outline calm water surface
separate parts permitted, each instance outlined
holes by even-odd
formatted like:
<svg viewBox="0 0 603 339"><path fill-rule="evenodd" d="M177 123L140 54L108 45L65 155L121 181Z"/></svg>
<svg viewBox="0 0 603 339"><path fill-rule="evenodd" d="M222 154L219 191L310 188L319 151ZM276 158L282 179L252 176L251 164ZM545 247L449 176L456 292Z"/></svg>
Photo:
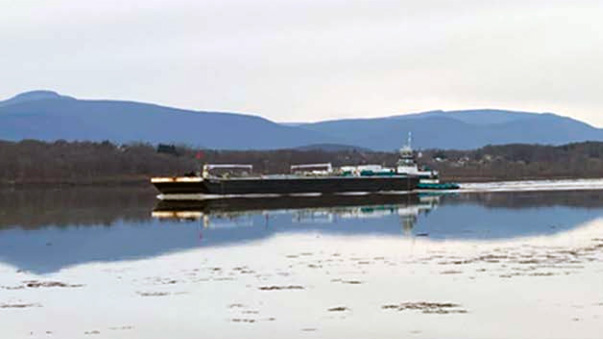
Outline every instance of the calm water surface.
<svg viewBox="0 0 603 339"><path fill-rule="evenodd" d="M289 338L443 338L600 338L603 331L603 191L504 192L397 196L214 201L201 203L157 204L154 190L133 188L32 189L0 190L0 335L4 338L238 338L242 337Z"/></svg>

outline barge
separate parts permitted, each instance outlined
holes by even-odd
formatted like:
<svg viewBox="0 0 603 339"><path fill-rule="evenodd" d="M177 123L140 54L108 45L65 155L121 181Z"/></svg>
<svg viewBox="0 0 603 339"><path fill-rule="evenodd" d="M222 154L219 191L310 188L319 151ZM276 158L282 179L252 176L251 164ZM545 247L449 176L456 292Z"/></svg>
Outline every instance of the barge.
<svg viewBox="0 0 603 339"><path fill-rule="evenodd" d="M458 189L460 185L453 183L440 183L438 171L418 167L411 145L411 135L409 134L408 144L400 150L400 157L395 167L385 167L378 165L345 166L334 169L330 163L292 165L290 174L264 175L253 175L253 166L245 164L205 164L201 173L179 177L157 177L150 180L160 193L158 198L162 200L195 200L217 198L236 198L241 197L250 198L294 196L346 195L377 194L395 194L406 193L417 189L424 190L451 190ZM223 170L221 174L214 173Z"/></svg>
<svg viewBox="0 0 603 339"><path fill-rule="evenodd" d="M210 168L216 165L204 165L204 175L185 177L166 177L152 178L151 182L161 194L159 198L163 200L190 200L214 198L243 197L271 197L284 195L297 196L309 196L342 194L347 195L374 193L402 193L414 190L419 182L418 178L413 176L393 174L389 175L343 175L333 172L303 174L271 175L233 177L229 176L216 176L208 174ZM235 167L239 165L221 165L220 168Z"/></svg>

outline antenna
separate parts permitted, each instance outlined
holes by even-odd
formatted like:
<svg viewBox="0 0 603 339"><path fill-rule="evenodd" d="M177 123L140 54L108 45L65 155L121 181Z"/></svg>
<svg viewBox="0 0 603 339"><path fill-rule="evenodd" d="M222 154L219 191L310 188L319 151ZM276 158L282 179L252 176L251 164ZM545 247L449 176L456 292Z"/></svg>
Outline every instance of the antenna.
<svg viewBox="0 0 603 339"><path fill-rule="evenodd" d="M409 132L408 135L408 142L407 144L409 148L411 147L412 137L412 132Z"/></svg>

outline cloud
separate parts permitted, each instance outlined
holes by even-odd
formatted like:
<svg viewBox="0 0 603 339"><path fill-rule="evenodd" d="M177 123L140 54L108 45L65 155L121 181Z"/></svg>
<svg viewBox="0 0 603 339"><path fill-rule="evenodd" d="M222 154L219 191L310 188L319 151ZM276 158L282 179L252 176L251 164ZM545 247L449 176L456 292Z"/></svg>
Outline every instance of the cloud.
<svg viewBox="0 0 603 339"><path fill-rule="evenodd" d="M147 0L87 2L74 0L40 1L0 1L0 41L3 47L0 57L0 73L5 80L0 85L0 95L9 96L19 91L37 88L53 88L74 96L131 99L199 109L253 112L281 121L316 120L349 116L378 116L422 110L489 107L558 112L602 126L599 79L603 77L603 66L599 61L603 56L603 5L598 1L406 1L351 0L267 1L222 0L218 1Z"/></svg>

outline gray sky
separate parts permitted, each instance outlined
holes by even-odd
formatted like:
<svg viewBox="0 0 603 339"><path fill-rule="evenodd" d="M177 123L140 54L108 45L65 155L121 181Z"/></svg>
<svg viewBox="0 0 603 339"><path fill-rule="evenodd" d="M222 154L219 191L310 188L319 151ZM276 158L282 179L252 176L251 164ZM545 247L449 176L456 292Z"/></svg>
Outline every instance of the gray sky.
<svg viewBox="0 0 603 339"><path fill-rule="evenodd" d="M0 98L7 98L19 92L35 89L50 89L81 98L127 99L195 109L254 113L278 121L311 121L349 117L374 117L437 109L497 108L560 113L603 128L603 0L503 0L499 1L477 0L396 0L190 0L0 0Z"/></svg>

